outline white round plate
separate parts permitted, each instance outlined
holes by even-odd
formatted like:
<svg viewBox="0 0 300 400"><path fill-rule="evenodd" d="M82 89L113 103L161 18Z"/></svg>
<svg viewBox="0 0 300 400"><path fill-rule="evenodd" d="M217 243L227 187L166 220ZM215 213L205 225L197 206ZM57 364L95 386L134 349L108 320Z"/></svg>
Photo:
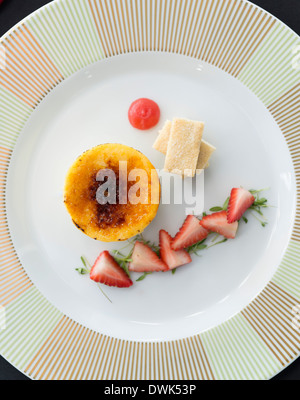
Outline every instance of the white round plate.
<svg viewBox="0 0 300 400"><path fill-rule="evenodd" d="M1 349L4 357L29 376L35 379L264 379L276 374L299 355L299 237L297 198L299 171L299 140L296 129L299 118L299 67L295 51L300 39L279 21L250 3L242 1L150 1L59 0L39 10L17 26L2 39L7 64L0 72L0 118L3 124L0 147L2 176L1 291L1 320L5 326L1 331ZM202 251L190 265L178 269L176 273L154 274L137 283L138 274L132 274L134 285L128 289L102 287L110 302L92 281L76 273L82 254L92 263L102 250L124 249L125 243L100 243L87 237L73 225L63 203L63 189L66 172L75 159L86 150L101 143L122 143L141 150L159 170L163 168L164 156L151 147L166 118L183 117L205 121L204 139L217 147L204 176L204 210L224 203L232 187L267 188L263 195L271 206L264 213L269 223L264 228L250 212L248 224L240 222L237 238ZM153 98L161 107L161 119L158 126L147 132L135 130L128 122L127 114L130 103L140 97ZM144 233L145 238L157 243L159 230L164 229L174 236L185 219L187 204L174 204L160 204L158 215Z"/></svg>

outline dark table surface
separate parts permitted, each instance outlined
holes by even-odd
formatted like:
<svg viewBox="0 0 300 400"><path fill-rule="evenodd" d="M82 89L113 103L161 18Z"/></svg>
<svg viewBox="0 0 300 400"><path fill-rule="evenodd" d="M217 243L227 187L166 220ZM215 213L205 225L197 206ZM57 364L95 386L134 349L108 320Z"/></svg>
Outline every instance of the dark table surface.
<svg viewBox="0 0 300 400"><path fill-rule="evenodd" d="M0 7L0 37L18 22L26 16L40 7L50 2L49 0L4 0ZM268 11L286 24L291 28L300 36L300 0L252 0L253 3ZM25 380L29 379L12 366L4 359L0 356L0 380ZM300 357L298 359L273 379L274 380L300 380Z"/></svg>

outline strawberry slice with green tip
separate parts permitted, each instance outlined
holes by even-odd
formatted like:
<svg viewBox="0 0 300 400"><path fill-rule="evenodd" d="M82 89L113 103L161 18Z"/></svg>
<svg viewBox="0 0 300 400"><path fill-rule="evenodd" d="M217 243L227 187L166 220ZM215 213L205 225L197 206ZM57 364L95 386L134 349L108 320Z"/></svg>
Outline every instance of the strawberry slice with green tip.
<svg viewBox="0 0 300 400"><path fill-rule="evenodd" d="M236 222L229 224L227 220L227 212L225 211L220 211L222 212L218 212L205 216L200 222L201 226L210 231L216 232L217 233L229 239L233 239L235 238L238 227L238 222Z"/></svg>
<svg viewBox="0 0 300 400"><path fill-rule="evenodd" d="M184 223L175 237L172 242L171 246L173 250L179 250L187 248L191 246L200 241L204 240L208 235L209 231L202 227L198 218L193 215L188 215Z"/></svg>
<svg viewBox="0 0 300 400"><path fill-rule="evenodd" d="M231 194L228 206L227 213L227 217L228 223L232 223L239 220L248 208L252 206L255 201L255 197L247 190L242 188L233 188L231 192Z"/></svg>
<svg viewBox="0 0 300 400"><path fill-rule="evenodd" d="M103 251L99 256L95 262L90 272L90 279L94 280L95 282L104 284L108 286L123 288L132 286L133 283L126 273L115 260L108 251Z"/></svg>
<svg viewBox="0 0 300 400"><path fill-rule="evenodd" d="M192 261L191 257L187 251L183 250L179 250L177 251L173 250L171 246L172 242L172 237L164 230L159 231L159 236L160 254L161 258L167 265L170 270L172 270L178 267L188 264Z"/></svg>
<svg viewBox="0 0 300 400"><path fill-rule="evenodd" d="M168 267L149 246L139 241L136 241L134 247L133 252L131 257L132 261L130 262L128 267L130 271L139 272L155 272L166 271L169 269Z"/></svg>

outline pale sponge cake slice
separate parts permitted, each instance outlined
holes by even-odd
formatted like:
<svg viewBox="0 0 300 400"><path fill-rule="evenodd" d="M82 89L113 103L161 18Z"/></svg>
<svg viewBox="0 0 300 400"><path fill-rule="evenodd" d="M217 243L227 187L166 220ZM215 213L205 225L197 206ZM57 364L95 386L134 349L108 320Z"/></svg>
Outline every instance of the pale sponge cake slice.
<svg viewBox="0 0 300 400"><path fill-rule="evenodd" d="M208 168L209 164L209 159L210 159L212 154L216 151L216 148L204 140L202 140L200 150L200 152L197 164L197 169L199 170L203 169Z"/></svg>
<svg viewBox="0 0 300 400"><path fill-rule="evenodd" d="M195 121L179 118L175 118L172 122L169 140L167 150L164 168L166 172L175 173L191 177L195 176L202 138L204 127L204 123L199 121Z"/></svg>
<svg viewBox="0 0 300 400"><path fill-rule="evenodd" d="M169 139L171 131L172 122L168 119L163 127L158 133L157 139L153 145L153 148L162 153L166 155L168 146ZM197 169L199 170L203 169L208 168L209 164L209 160L214 151L217 149L206 141L202 140L201 143L199 156L197 164Z"/></svg>
<svg viewBox="0 0 300 400"><path fill-rule="evenodd" d="M155 142L153 145L153 148L162 153L165 154L167 153L168 144L171 130L172 122L169 120L168 119L162 129L157 133L159 133Z"/></svg>

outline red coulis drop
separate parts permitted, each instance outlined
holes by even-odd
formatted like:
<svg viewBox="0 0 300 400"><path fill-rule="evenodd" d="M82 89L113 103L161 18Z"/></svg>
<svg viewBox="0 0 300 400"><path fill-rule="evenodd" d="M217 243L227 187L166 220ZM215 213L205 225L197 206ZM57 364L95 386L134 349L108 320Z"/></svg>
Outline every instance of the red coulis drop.
<svg viewBox="0 0 300 400"><path fill-rule="evenodd" d="M160 116L160 110L158 105L153 101L149 99L144 98L140 98L132 103L129 109L128 113L128 117L131 124L134 128L141 130L147 130L155 126L159 122Z"/></svg>

